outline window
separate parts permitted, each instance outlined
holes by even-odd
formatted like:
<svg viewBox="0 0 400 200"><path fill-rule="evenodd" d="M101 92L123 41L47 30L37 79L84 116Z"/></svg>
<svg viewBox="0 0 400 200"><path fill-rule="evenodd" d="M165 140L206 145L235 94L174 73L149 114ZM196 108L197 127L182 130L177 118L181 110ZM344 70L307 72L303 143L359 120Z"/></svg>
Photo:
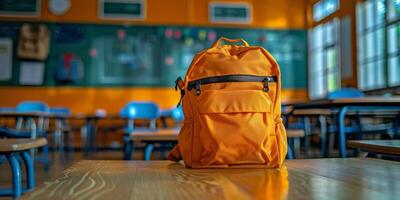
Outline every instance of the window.
<svg viewBox="0 0 400 200"><path fill-rule="evenodd" d="M400 63L399 61L400 51L399 47L400 43L400 0L370 0L357 4L357 16L358 60L358 80L359 88L363 90L370 90L400 85Z"/></svg>
<svg viewBox="0 0 400 200"><path fill-rule="evenodd" d="M335 19L327 23L319 25L315 27L310 31L309 36L309 42L310 40L309 49L310 60L309 77L309 83L310 99L316 99L325 97L329 92L334 91L338 89L340 85L339 66L338 57L339 53L338 36L338 27L339 23L337 19Z"/></svg>
<svg viewBox="0 0 400 200"><path fill-rule="evenodd" d="M313 5L313 17L314 21L319 21L324 18L335 12L339 7L339 0L321 0Z"/></svg>

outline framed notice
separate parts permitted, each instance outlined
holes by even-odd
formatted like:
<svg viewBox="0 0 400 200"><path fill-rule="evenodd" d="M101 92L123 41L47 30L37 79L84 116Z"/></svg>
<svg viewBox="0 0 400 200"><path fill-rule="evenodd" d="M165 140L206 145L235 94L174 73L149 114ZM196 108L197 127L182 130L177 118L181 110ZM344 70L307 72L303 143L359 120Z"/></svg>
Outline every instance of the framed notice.
<svg viewBox="0 0 400 200"><path fill-rule="evenodd" d="M128 19L135 20L141 20L145 19L146 13L146 0L99 0L99 17L103 19L119 19L124 20Z"/></svg>
<svg viewBox="0 0 400 200"><path fill-rule="evenodd" d="M41 85L43 84L45 69L45 64L42 62L21 62L20 69L20 74L19 81L21 85Z"/></svg>
<svg viewBox="0 0 400 200"><path fill-rule="evenodd" d="M29 16L34 17L38 17L40 16L41 8L41 0L0 0L0 16L6 16L21 17L25 17Z"/></svg>
<svg viewBox="0 0 400 200"><path fill-rule="evenodd" d="M12 77L12 64L13 64L12 60L13 58L12 54L13 52L12 48L13 46L12 39L8 38L0 38L0 81L7 81L11 79Z"/></svg>
<svg viewBox="0 0 400 200"><path fill-rule="evenodd" d="M252 21L252 7L250 3L218 2L213 2L209 3L209 21L212 23L231 23L250 24Z"/></svg>

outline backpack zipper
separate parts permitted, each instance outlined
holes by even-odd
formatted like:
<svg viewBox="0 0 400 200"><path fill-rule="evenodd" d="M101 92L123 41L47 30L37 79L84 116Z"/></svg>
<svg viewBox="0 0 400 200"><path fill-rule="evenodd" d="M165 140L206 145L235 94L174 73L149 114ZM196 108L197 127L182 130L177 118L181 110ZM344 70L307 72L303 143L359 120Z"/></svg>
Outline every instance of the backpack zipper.
<svg viewBox="0 0 400 200"><path fill-rule="evenodd" d="M263 89L264 93L269 91L269 87L268 83L271 82L277 82L277 76L265 76L245 75L225 75L223 76L217 76L204 78L188 82L188 88L187 88L190 92L193 88L194 89L196 90L196 94L197 96L201 94L201 85L208 84L216 83L235 82L260 82L264 85Z"/></svg>

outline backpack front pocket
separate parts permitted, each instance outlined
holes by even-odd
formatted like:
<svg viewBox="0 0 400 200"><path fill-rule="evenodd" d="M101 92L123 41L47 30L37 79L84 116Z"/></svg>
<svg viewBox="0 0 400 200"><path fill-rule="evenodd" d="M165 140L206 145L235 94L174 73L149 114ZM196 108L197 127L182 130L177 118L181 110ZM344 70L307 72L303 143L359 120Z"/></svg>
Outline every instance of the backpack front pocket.
<svg viewBox="0 0 400 200"><path fill-rule="evenodd" d="M275 136L274 126L270 116L271 108L272 104L267 93L259 90L244 90L240 91L230 90L205 90L197 99L197 108L200 114L199 116L198 135L201 145L200 160L200 164L204 166L217 165L250 164L262 164L271 160L271 150L265 147L271 135Z"/></svg>

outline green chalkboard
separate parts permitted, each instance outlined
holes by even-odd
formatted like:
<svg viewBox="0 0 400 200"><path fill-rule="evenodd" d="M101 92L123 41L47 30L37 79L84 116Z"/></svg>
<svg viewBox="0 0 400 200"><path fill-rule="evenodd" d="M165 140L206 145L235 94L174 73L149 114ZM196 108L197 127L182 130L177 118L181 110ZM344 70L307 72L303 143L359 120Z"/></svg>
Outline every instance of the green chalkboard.
<svg viewBox="0 0 400 200"><path fill-rule="evenodd" d="M81 24L64 24L46 23L47 27L51 30L51 44L49 57L46 62L44 85L60 87L64 86L75 87L86 86L119 87L123 86L132 87L172 87L176 77L184 75L194 55L198 52L211 46L216 38L222 36L233 38L242 37L251 44L265 47L277 60L280 65L282 74L282 86L288 88L306 88L307 84L307 63L306 30L276 30L200 27L168 26L128 26ZM57 82L55 76L62 56L71 52L82 60L83 68L83 78L74 82ZM0 22L0 37L12 38L14 42L13 76L10 81L0 81L0 86L19 86L19 71L21 60L16 55L17 44L21 23Z"/></svg>

